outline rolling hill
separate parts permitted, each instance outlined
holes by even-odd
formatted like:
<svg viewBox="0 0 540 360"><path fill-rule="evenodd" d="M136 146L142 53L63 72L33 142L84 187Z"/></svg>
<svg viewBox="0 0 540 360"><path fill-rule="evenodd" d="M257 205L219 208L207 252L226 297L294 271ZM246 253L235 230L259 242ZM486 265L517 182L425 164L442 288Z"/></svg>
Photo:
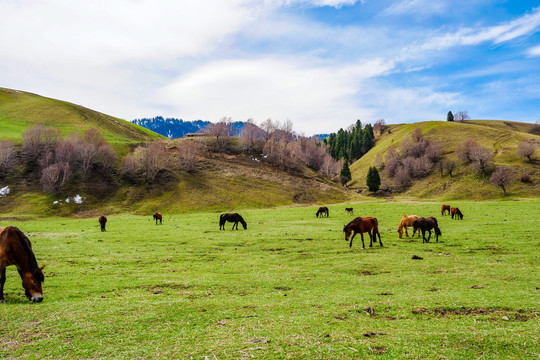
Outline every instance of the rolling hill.
<svg viewBox="0 0 540 360"><path fill-rule="evenodd" d="M534 139L540 144L540 136L529 133L530 124L517 122L490 120L470 120L463 123L440 121L421 122L411 124L389 125L383 135L378 137L375 147L351 166L352 180L349 184L352 188L366 189L366 178L369 167L384 161L390 148L398 148L402 141L411 136L416 128L420 128L424 136L431 141L441 144L444 159L455 161L458 165L455 174L451 177L445 173L442 177L436 169L426 178L414 181L413 185L405 191L395 195L407 198L477 199L500 198L502 191L490 183L489 179L480 177L472 172L466 165L457 161L456 148L469 138L476 140L478 144L489 148L493 152L495 165L509 165L516 169L516 178L521 174L528 174L531 178L531 183L523 183L516 179L509 188L509 194L521 197L540 197L539 161L540 153L538 148L535 155L536 160L530 163L516 155L516 147L523 139ZM392 189L393 182L383 170L379 171L382 182Z"/></svg>
<svg viewBox="0 0 540 360"><path fill-rule="evenodd" d="M91 127L98 128L110 144L114 146L119 152L124 153L122 146L126 144L134 144L163 138L161 135L131 123L78 105L33 94L16 90L0 88L0 136L0 140L10 140L17 144L21 143L21 134L29 127L36 124L42 124L49 127L60 128L65 136L74 131L80 132Z"/></svg>

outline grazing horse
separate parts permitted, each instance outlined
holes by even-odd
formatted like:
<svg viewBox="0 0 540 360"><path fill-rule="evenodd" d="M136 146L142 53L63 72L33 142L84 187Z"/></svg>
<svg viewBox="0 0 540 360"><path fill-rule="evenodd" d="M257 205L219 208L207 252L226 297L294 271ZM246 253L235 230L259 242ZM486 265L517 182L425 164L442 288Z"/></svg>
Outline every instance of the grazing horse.
<svg viewBox="0 0 540 360"><path fill-rule="evenodd" d="M42 281L44 283L44 276L42 270L44 266L38 267L36 259L31 247L29 239L17 227L9 226L5 228L0 228L0 303L5 303L3 291L6 278L6 267L14 264L17 268L22 280L22 285L25 290L25 294L30 301L39 302L43 301Z"/></svg>
<svg viewBox="0 0 540 360"><path fill-rule="evenodd" d="M423 243L428 243L430 239L431 235L431 231L433 228L436 236L436 240L438 243L438 236L441 236L442 234L438 226L436 218L432 217L426 218L421 218L413 222L413 228L415 231L419 229L422 231ZM425 234L426 231L430 232L428 238L426 241Z"/></svg>
<svg viewBox="0 0 540 360"><path fill-rule="evenodd" d="M415 221L421 218L415 215L404 215L398 227L397 231L399 235L399 238L402 238L403 232L403 227L405 230L405 234L407 238L409 237L407 229L407 227L412 226L414 221ZM416 230L414 230L413 233L412 237L414 237ZM420 232L418 230L418 237L420 236Z"/></svg>
<svg viewBox="0 0 540 360"><path fill-rule="evenodd" d="M372 247L373 242L377 242L376 233L379 238L379 242L381 247L383 246L378 228L378 222L376 218L372 217L368 217L364 218L360 217L357 217L348 224L344 226L343 230L345 233L345 240L348 241L350 239L349 249L350 247L351 249L353 240L356 234L360 233L362 241L363 248L365 248L363 233L367 232L370 238L370 247ZM352 237L349 237L353 231L354 233Z"/></svg>
<svg viewBox="0 0 540 360"><path fill-rule="evenodd" d="M105 227L107 220L107 218L103 215L101 215L98 220L98 222L99 222L101 226L101 230L102 232L106 231Z"/></svg>
<svg viewBox="0 0 540 360"><path fill-rule="evenodd" d="M463 220L463 215L459 209L460 208L454 207L450 210L452 220L453 219L458 219Z"/></svg>
<svg viewBox="0 0 540 360"><path fill-rule="evenodd" d="M225 213L220 216L220 230L225 230L225 224L227 221L230 222L234 222L233 226L231 230L232 230L236 227L237 231L238 229L238 223L240 222L245 230L246 228L247 230L247 225L242 216L237 213Z"/></svg>
<svg viewBox="0 0 540 360"><path fill-rule="evenodd" d="M319 216L319 214L322 218L325 214L327 218L329 215L329 209L327 207L323 206L324 207L320 207L316 213L316 217L318 218Z"/></svg>
<svg viewBox="0 0 540 360"><path fill-rule="evenodd" d="M157 211L154 215L153 213L153 219L157 220L156 221L156 226L158 223L158 219L159 221L159 223L162 224L162 213L158 212Z"/></svg>
<svg viewBox="0 0 540 360"><path fill-rule="evenodd" d="M353 208L345 208L345 210L348 214L353 215L354 215L354 211Z"/></svg>
<svg viewBox="0 0 540 360"><path fill-rule="evenodd" d="M441 208L441 216L444 216L447 211L449 216L451 213L451 209L450 205L443 204Z"/></svg>

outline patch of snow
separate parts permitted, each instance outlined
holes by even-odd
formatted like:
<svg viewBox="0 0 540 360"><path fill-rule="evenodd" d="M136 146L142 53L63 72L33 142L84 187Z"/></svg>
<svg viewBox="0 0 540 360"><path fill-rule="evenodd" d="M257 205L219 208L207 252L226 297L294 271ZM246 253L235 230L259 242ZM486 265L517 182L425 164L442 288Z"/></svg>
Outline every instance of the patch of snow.
<svg viewBox="0 0 540 360"><path fill-rule="evenodd" d="M9 186L6 186L0 189L0 197L4 197L8 195L10 193L10 189Z"/></svg>
<svg viewBox="0 0 540 360"><path fill-rule="evenodd" d="M83 198L78 194L77 194L73 197L73 201L78 204L81 204L83 202Z"/></svg>

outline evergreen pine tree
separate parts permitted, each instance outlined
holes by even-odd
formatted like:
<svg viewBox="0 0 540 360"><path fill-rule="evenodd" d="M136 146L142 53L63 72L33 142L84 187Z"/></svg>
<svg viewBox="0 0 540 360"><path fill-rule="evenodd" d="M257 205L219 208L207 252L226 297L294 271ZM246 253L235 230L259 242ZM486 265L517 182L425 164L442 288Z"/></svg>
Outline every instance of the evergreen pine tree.
<svg viewBox="0 0 540 360"><path fill-rule="evenodd" d="M454 117L451 111L449 111L447 115L447 121L452 122L454 121Z"/></svg>
<svg viewBox="0 0 540 360"><path fill-rule="evenodd" d="M351 174L347 161L344 161L342 169L340 175L341 182L343 185L350 181L352 177Z"/></svg>
<svg viewBox="0 0 540 360"><path fill-rule="evenodd" d="M375 192L379 189L381 184L381 180L378 171L375 166L373 166L369 168L366 181L366 184L371 192Z"/></svg>

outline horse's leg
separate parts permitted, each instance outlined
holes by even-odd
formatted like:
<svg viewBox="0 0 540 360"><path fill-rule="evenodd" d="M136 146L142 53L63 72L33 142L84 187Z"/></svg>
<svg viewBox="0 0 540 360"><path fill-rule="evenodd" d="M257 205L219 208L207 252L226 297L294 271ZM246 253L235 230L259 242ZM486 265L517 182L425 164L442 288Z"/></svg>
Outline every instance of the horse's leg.
<svg viewBox="0 0 540 360"><path fill-rule="evenodd" d="M350 240L349 248L353 247L352 246L353 240L357 233L356 233L354 230ZM363 243L363 239L362 237L362 241Z"/></svg>
<svg viewBox="0 0 540 360"><path fill-rule="evenodd" d="M0 269L0 303L4 303L4 296L3 292L4 286L6 279L6 268L4 267Z"/></svg>
<svg viewBox="0 0 540 360"><path fill-rule="evenodd" d="M428 230L429 233L427 242L429 243L431 235L431 230Z"/></svg>
<svg viewBox="0 0 540 360"><path fill-rule="evenodd" d="M378 230L378 228L374 229L374 234L373 234L375 237L375 230L377 235L378 235L379 241L380 246L383 247L383 245L381 239L380 234Z"/></svg>
<svg viewBox="0 0 540 360"><path fill-rule="evenodd" d="M407 226L404 226L405 234L407 239L409 237L408 233Z"/></svg>
<svg viewBox="0 0 540 360"><path fill-rule="evenodd" d="M422 233L423 243L427 242L425 236L425 230L423 229L421 229Z"/></svg>

